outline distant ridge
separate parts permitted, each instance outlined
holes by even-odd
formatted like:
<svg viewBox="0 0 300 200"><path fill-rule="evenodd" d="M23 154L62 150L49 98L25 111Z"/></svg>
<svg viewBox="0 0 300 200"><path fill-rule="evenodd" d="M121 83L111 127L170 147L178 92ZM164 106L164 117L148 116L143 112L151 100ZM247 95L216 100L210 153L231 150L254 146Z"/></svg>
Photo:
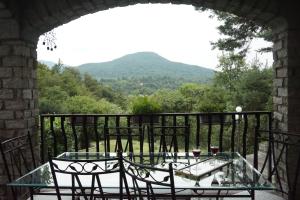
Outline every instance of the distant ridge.
<svg viewBox="0 0 300 200"><path fill-rule="evenodd" d="M89 63L78 66L79 71L82 73L87 73L91 75L98 80L103 79L111 79L132 78L155 77L155 78L162 77L168 77L176 79L184 79L188 81L205 82L209 81L214 75L214 70L203 67L176 62L172 62L161 56L156 53L150 52L139 52L137 53L129 54L114 60L108 62L96 63Z"/></svg>
<svg viewBox="0 0 300 200"><path fill-rule="evenodd" d="M56 63L51 61L39 60L40 63L46 65L50 68L52 68Z"/></svg>

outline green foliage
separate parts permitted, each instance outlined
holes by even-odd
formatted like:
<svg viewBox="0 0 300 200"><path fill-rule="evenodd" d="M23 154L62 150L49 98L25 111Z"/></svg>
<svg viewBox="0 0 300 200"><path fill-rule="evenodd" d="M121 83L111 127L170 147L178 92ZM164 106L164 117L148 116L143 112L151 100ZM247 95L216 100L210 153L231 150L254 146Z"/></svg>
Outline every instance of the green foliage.
<svg viewBox="0 0 300 200"><path fill-rule="evenodd" d="M245 72L244 76L240 78L240 83L237 87L237 91L243 91L237 95L236 94L237 102L244 107L244 110L271 110L270 107L270 103L272 100L272 78L271 80L272 74L272 69L265 69L253 68Z"/></svg>
<svg viewBox="0 0 300 200"><path fill-rule="evenodd" d="M238 105L242 106L244 111L271 110L272 86L272 69L265 66L257 60L255 60L250 64L246 64L244 58L240 56L236 56L233 52L228 54L224 54L220 59L219 67L221 71L217 73L214 82L215 87L219 87L225 89L226 91L225 95L227 107L226 110L233 110Z"/></svg>
<svg viewBox="0 0 300 200"><path fill-rule="evenodd" d="M179 89L180 92L183 96L188 107L187 106L186 112L191 112L196 109L195 108L200 100L202 100L203 97L208 90L209 89L209 85L202 85L194 83L184 83ZM198 98L195 98L196 97Z"/></svg>
<svg viewBox="0 0 300 200"><path fill-rule="evenodd" d="M109 102L103 99L99 100L98 101L91 97L87 96L74 96L72 97L71 97L65 102L67 110L71 113L82 113L89 114L87 113L104 114L117 114L122 112L120 108L116 105Z"/></svg>
<svg viewBox="0 0 300 200"><path fill-rule="evenodd" d="M199 102L196 107L196 110L202 112L222 112L226 110L226 92L223 88L219 87L209 87L205 92L202 98Z"/></svg>
<svg viewBox="0 0 300 200"><path fill-rule="evenodd" d="M59 86L54 86L50 87L47 87L43 89L42 94L43 94L41 98L39 100L39 104L40 112L45 113L63 113L67 111L65 108L64 102L68 97L68 93L65 91Z"/></svg>
<svg viewBox="0 0 300 200"><path fill-rule="evenodd" d="M244 58L241 56L231 52L229 53L223 54L219 59L219 65L216 67L222 71L218 72L217 71L214 81L215 84L225 88L226 89L231 93L237 91L236 86L240 83L238 83L240 78L244 72L248 67L246 63Z"/></svg>
<svg viewBox="0 0 300 200"><path fill-rule="evenodd" d="M250 19L244 17L240 17L230 13L214 10L210 10L212 14L211 15L212 18L215 17L223 23L217 27L222 37L215 42L211 42L214 50L216 48L222 51L232 52L232 51L236 52L244 57L249 51L249 47L251 43L254 38L259 38L272 42L272 32L270 28L271 27L263 26ZM270 52L273 48L269 46L267 46L256 50L261 53L266 52ZM195 8L202 11L208 9L202 8Z"/></svg>
<svg viewBox="0 0 300 200"><path fill-rule="evenodd" d="M114 91L108 87L98 83L98 81L87 75L83 78L77 69L65 67L61 64L54 65L50 70L46 65L38 64L38 78L39 100L40 113L70 113L68 112L77 113L121 113L122 109L113 102L124 100L124 97L119 93ZM110 102L106 100L112 100Z"/></svg>
<svg viewBox="0 0 300 200"><path fill-rule="evenodd" d="M152 96L152 97L161 107L162 112L168 113L177 112L188 112L188 103L185 98L180 91L176 90L163 89L156 91Z"/></svg>
<svg viewBox="0 0 300 200"><path fill-rule="evenodd" d="M131 110L132 114L146 114L159 113L161 112L161 108L159 104L154 100L151 98L147 96L137 96L133 101L131 106L132 106Z"/></svg>

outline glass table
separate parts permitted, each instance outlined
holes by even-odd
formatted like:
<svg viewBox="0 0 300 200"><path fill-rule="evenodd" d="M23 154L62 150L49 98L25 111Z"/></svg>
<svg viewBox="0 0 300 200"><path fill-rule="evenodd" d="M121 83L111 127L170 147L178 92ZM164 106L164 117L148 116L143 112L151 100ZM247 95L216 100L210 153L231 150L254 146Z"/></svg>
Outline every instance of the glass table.
<svg viewBox="0 0 300 200"><path fill-rule="evenodd" d="M238 153L220 153L215 156L209 155L201 155L196 159L192 153L171 153L151 153L138 155L123 153L124 157L133 161L158 168L164 168L168 167L168 163L172 163L174 171L174 179L176 191L180 191L180 196L193 197L199 196L204 197L246 197L254 199L254 190L273 190L274 186ZM54 188L53 180L51 174L49 163L45 163L27 174L8 184L8 186L15 187L42 188ZM117 157L117 153L75 152L65 152L57 157L71 160L90 159L98 159L110 157ZM114 175L110 174L101 187L106 188L115 189L119 188L119 180L117 174ZM58 177L61 186L70 187L71 183L70 178L66 177ZM154 170L151 175L160 177ZM86 184L90 185L90 180L86 180ZM242 191L247 191L247 194L239 193ZM110 166L113 163L105 163ZM131 185L129 181L129 188Z"/></svg>

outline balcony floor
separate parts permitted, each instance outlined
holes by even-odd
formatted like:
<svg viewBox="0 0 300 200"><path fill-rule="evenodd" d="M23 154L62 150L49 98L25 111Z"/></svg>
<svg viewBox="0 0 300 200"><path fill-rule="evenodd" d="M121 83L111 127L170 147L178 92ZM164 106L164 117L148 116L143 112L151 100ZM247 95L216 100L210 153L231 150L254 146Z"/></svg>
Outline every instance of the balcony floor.
<svg viewBox="0 0 300 200"><path fill-rule="evenodd" d="M276 194L271 192L261 191L256 191L255 194L255 200L285 200L283 197L279 196ZM43 195L37 196L39 195L33 197L35 198L33 199L38 200L52 200L57 198L53 196L47 196ZM223 200L247 200L250 198L223 198ZM216 198L192 198L192 200L213 200ZM62 200L70 200L73 198L69 197L62 197ZM243 192L242 192L238 194L247 194Z"/></svg>

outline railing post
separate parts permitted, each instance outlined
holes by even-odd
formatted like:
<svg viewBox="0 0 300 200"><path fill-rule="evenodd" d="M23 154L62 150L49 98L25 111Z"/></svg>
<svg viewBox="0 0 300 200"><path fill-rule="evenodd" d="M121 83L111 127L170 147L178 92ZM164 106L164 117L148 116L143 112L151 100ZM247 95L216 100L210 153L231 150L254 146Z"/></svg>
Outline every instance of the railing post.
<svg viewBox="0 0 300 200"><path fill-rule="evenodd" d="M87 131L87 116L85 116L87 115L83 116L83 132L85 139L85 146L86 152L89 152L89 137Z"/></svg>
<svg viewBox="0 0 300 200"><path fill-rule="evenodd" d="M143 163L143 154L144 138L144 127L142 121L142 117L140 114L138 117L139 136L140 138L140 162Z"/></svg>
<svg viewBox="0 0 300 200"><path fill-rule="evenodd" d="M260 114L257 113L255 114L256 122L254 137L254 168L257 169L258 169L258 150L259 146L258 141L259 143L258 138L259 134L260 122Z"/></svg>
<svg viewBox="0 0 300 200"><path fill-rule="evenodd" d="M98 130L98 117L96 116L94 116L94 120L93 121L94 125L94 129L96 142L96 151L99 152L100 150L99 144L100 140Z"/></svg>
<svg viewBox="0 0 300 200"><path fill-rule="evenodd" d="M184 131L185 131L184 135L185 133L185 151L186 153L189 152L189 144L190 134L189 121L189 117L190 116L186 115L184 117L185 121L184 119L185 126Z"/></svg>
<svg viewBox="0 0 300 200"><path fill-rule="evenodd" d="M236 121L235 114L232 114L232 122L231 137L231 152L235 152L235 137L236 125Z"/></svg>
<svg viewBox="0 0 300 200"><path fill-rule="evenodd" d="M76 118L75 116L71 116L71 123L72 133L74 140L74 146L75 152L78 152L78 137L76 131L75 122Z"/></svg>
<svg viewBox="0 0 300 200"><path fill-rule="evenodd" d="M120 127L120 116L116 116L115 121L116 119L116 130L117 136L116 140L117 138L117 144L116 142L117 146L115 148L115 152L123 152L122 142L121 138Z"/></svg>
<svg viewBox="0 0 300 200"><path fill-rule="evenodd" d="M67 152L68 150L68 143L66 134L65 129L65 117L63 116L61 116L61 129L63 137L64 143L64 151Z"/></svg>
<svg viewBox="0 0 300 200"><path fill-rule="evenodd" d="M174 152L178 152L178 148L177 135L177 127L176 129L177 123L177 116L175 115L173 115L173 135L172 139L174 144Z"/></svg>
<svg viewBox="0 0 300 200"><path fill-rule="evenodd" d="M105 154L109 152L110 152L110 139L108 125L108 120L109 120L108 116L105 116L104 129L104 148Z"/></svg>
<svg viewBox="0 0 300 200"><path fill-rule="evenodd" d="M207 138L208 136L207 140L208 142L208 146L207 149L208 147L208 152L211 152L211 147L210 149L211 145L211 141L212 127L212 116L210 113L208 116L208 124L209 122L208 127L208 133Z"/></svg>
<svg viewBox="0 0 300 200"><path fill-rule="evenodd" d="M161 137L160 146L160 150L162 149L163 152L167 152L168 151L167 148L166 142L166 138L165 131L166 133L165 125L166 119L165 121L165 117L166 116L162 115L161 122L161 132L162 130Z"/></svg>
<svg viewBox="0 0 300 200"><path fill-rule="evenodd" d="M55 118L54 116L50 116L50 128L52 136L53 144L54 156L57 156L58 152L57 151L57 141L55 132L54 128L54 124Z"/></svg>
<svg viewBox="0 0 300 200"><path fill-rule="evenodd" d="M127 129L128 135L129 151L130 153L134 153L133 150L134 152L133 147L133 139L132 135L131 122L131 116L127 116Z"/></svg>
<svg viewBox="0 0 300 200"><path fill-rule="evenodd" d="M149 129L150 138L149 136L150 142L149 140L150 148L150 154L151 152L150 156L151 164L155 163L154 162L154 143L155 143L154 139L154 135L153 120L153 115L150 115L150 128L149 126L150 130Z"/></svg>
<svg viewBox="0 0 300 200"><path fill-rule="evenodd" d="M243 148L242 155L245 159L246 157L247 151L246 147L247 149L247 140L248 124L248 116L245 112L244 117L244 122L243 137L242 135L243 139ZM257 131L255 128L255 135L256 135L256 131ZM258 127L254 127L256 128Z"/></svg>
<svg viewBox="0 0 300 200"><path fill-rule="evenodd" d="M273 139L272 124L272 113L269 113L268 116L268 130L269 128L268 133L269 133L268 138L268 156L269 154L268 161L268 177L270 178L268 178L271 183L272 181L272 176L271 178L272 168L272 143Z"/></svg>
<svg viewBox="0 0 300 200"><path fill-rule="evenodd" d="M224 114L222 114L224 113L220 114L220 123L221 121L220 127L219 142L219 148L220 152L223 152L223 140L224 126Z"/></svg>
<svg viewBox="0 0 300 200"><path fill-rule="evenodd" d="M44 128L45 122L45 118L42 114L40 117L40 140L41 138L40 145L40 152L41 162L42 164L45 163L45 150L44 152L45 148L44 150L45 146L45 126Z"/></svg>
<svg viewBox="0 0 300 200"><path fill-rule="evenodd" d="M200 115L196 115L196 147L199 148L200 148Z"/></svg>

